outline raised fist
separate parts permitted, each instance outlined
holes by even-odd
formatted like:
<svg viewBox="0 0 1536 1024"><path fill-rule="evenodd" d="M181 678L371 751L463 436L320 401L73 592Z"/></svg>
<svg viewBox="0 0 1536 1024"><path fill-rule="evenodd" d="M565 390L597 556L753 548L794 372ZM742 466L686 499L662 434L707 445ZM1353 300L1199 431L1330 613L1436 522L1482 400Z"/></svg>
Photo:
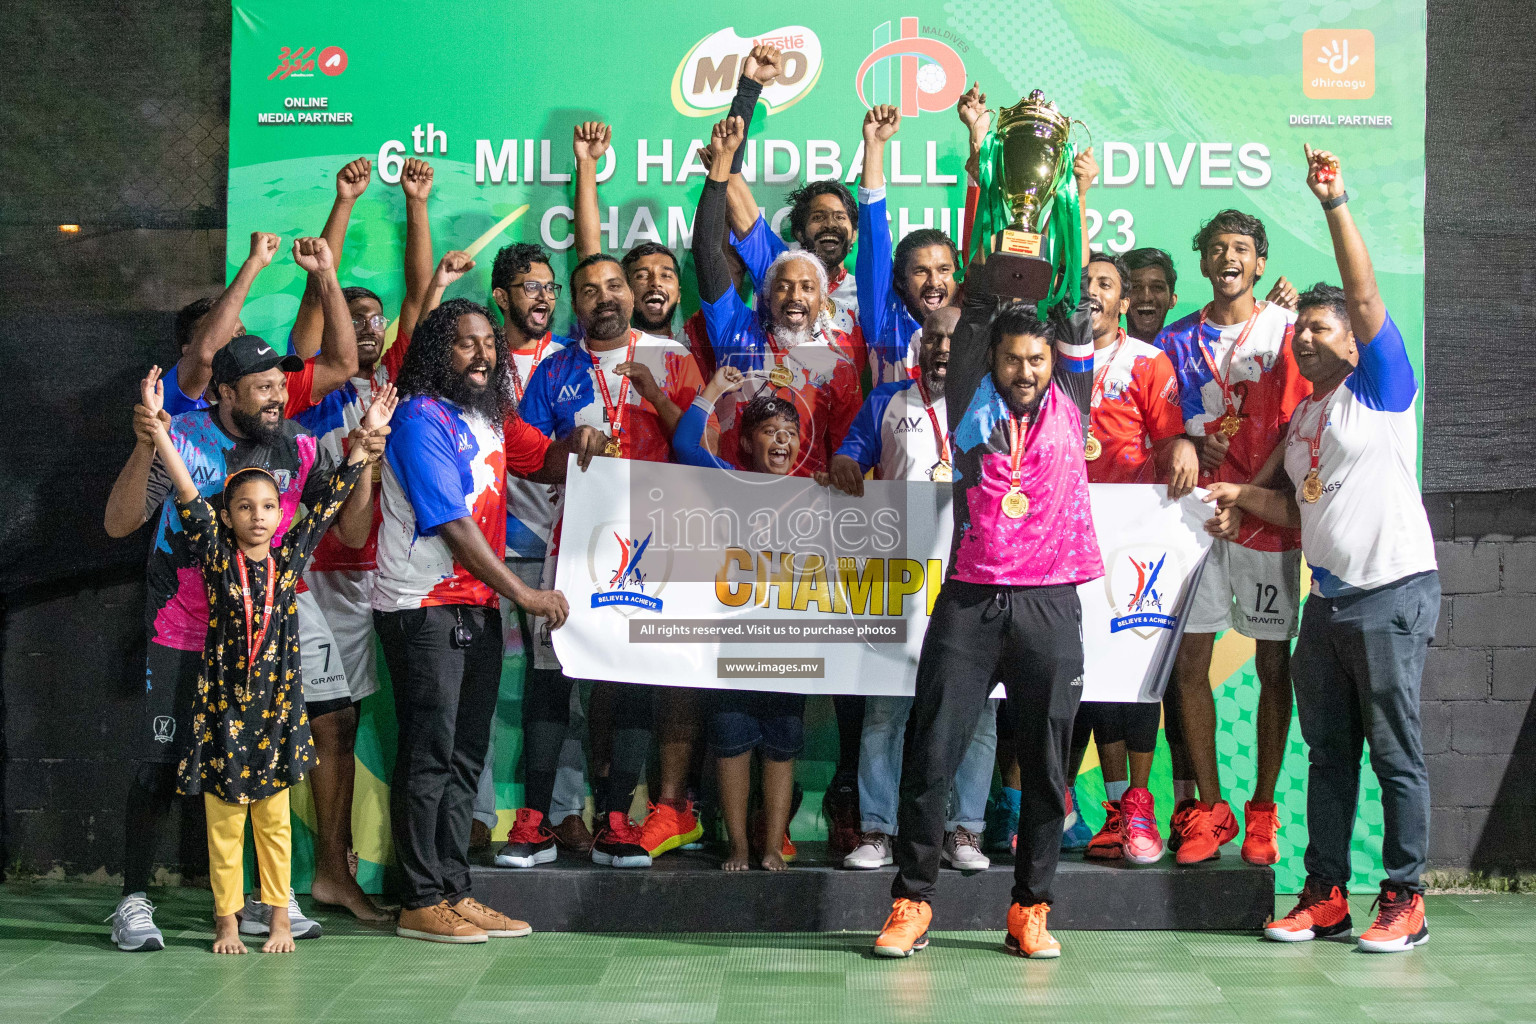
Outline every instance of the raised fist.
<svg viewBox="0 0 1536 1024"><path fill-rule="evenodd" d="M410 158L405 161L401 171L400 186L408 199L423 202L429 198L433 181L434 171L430 164L417 158Z"/></svg>
<svg viewBox="0 0 1536 1024"><path fill-rule="evenodd" d="M969 131L973 139L979 141L989 128L991 120L991 112L986 104L986 94L980 91L979 83L973 83L971 89L961 96L956 107L959 118Z"/></svg>
<svg viewBox="0 0 1536 1024"><path fill-rule="evenodd" d="M576 160L598 162L608 150L611 142L611 127L602 121L589 121L576 125L573 135L573 149Z"/></svg>
<svg viewBox="0 0 1536 1024"><path fill-rule="evenodd" d="M742 118L733 116L723 119L716 124L712 132L711 145L716 151L724 155L733 156L744 140L745 127Z"/></svg>
<svg viewBox="0 0 1536 1024"><path fill-rule="evenodd" d="M372 163L367 157L360 157L348 163L336 173L336 191L339 199L350 201L356 200L368 187L371 179Z"/></svg>
<svg viewBox="0 0 1536 1024"><path fill-rule="evenodd" d="M320 237L296 238L293 250L293 256L296 264L308 273L319 273L334 272L335 267L332 254L325 239Z"/></svg>
<svg viewBox="0 0 1536 1024"><path fill-rule="evenodd" d="M444 289L459 279L475 267L476 263L465 251L451 251L444 254L439 263L434 274L433 287Z"/></svg>
<svg viewBox="0 0 1536 1024"><path fill-rule="evenodd" d="M783 52L778 48L764 43L753 47L743 64L742 75L756 81L765 87L784 72Z"/></svg>
<svg viewBox="0 0 1536 1024"><path fill-rule="evenodd" d="M260 267L264 268L270 264L280 246L281 239L275 234L257 231L252 233L249 260L256 262Z"/></svg>
<svg viewBox="0 0 1536 1024"><path fill-rule="evenodd" d="M866 146L875 145L883 146L899 129L900 114L896 107L889 105L876 105L867 112L863 124L863 136Z"/></svg>
<svg viewBox="0 0 1536 1024"><path fill-rule="evenodd" d="M1323 150L1314 150L1308 145L1303 144L1308 165L1307 186L1320 201L1326 201L1344 194L1345 189L1340 173L1339 161L1331 152Z"/></svg>
<svg viewBox="0 0 1536 1024"><path fill-rule="evenodd" d="M1079 194L1085 193L1099 174L1100 168L1094 155L1093 148L1090 146L1077 155L1074 161L1073 172L1078 188Z"/></svg>

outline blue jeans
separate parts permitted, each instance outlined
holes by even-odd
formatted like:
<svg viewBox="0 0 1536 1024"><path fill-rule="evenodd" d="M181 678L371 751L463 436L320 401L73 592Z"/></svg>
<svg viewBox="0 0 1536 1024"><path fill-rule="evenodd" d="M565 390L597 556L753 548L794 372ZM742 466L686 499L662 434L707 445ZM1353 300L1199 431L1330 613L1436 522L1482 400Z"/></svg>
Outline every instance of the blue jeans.
<svg viewBox="0 0 1536 1024"><path fill-rule="evenodd" d="M1421 739L1420 696L1422 670L1438 619L1442 592L1437 573L1429 571L1362 593L1331 599L1313 595L1306 603L1291 668L1301 733L1310 748L1307 805L1308 845L1304 861L1309 878L1347 889L1352 873L1349 855L1357 808L1362 747L1368 740L1370 763L1380 782L1384 824L1382 859L1390 884L1417 890L1428 851L1430 795Z"/></svg>
<svg viewBox="0 0 1536 1024"><path fill-rule="evenodd" d="M897 809L907 721L913 705L912 697L867 696L859 759L858 782L862 830L897 835ZM980 833L984 828L986 804L991 788L997 740L996 721L996 700L988 700L962 761L955 774L949 797L949 818L945 826L946 832L961 827Z"/></svg>

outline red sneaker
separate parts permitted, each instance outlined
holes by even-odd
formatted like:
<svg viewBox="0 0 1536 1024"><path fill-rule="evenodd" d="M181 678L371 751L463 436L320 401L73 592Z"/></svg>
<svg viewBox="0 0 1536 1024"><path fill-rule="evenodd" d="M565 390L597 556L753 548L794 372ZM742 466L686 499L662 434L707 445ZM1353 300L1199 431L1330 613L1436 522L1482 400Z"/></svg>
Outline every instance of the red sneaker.
<svg viewBox="0 0 1536 1024"><path fill-rule="evenodd" d="M703 827L694 811L692 801L679 801L681 806L667 802L649 805L650 810L640 830L640 844L653 858L699 839L703 834Z"/></svg>
<svg viewBox="0 0 1536 1024"><path fill-rule="evenodd" d="M1164 854L1164 844L1156 823L1154 797L1146 788L1131 788L1124 795L1120 803L1120 840L1125 858L1134 864L1146 865L1158 862Z"/></svg>
<svg viewBox="0 0 1536 1024"><path fill-rule="evenodd" d="M594 863L615 868L649 868L653 859L641 844L640 830L630 821L627 812L610 812L601 819L600 826L595 836L591 856Z"/></svg>
<svg viewBox="0 0 1536 1024"><path fill-rule="evenodd" d="M1106 812L1105 824L1098 833L1091 838L1084 854L1085 859L1104 860L1119 860L1123 858L1121 827L1121 806L1119 801L1105 801L1102 805Z"/></svg>
<svg viewBox="0 0 1536 1024"><path fill-rule="evenodd" d="M514 824L509 833L506 844L496 854L494 862L498 867L513 868L528 868L555 861L557 854L555 834L546 826L543 813L523 807L517 811Z"/></svg>
<svg viewBox="0 0 1536 1024"><path fill-rule="evenodd" d="M1364 952L1391 952L1406 951L1429 940L1423 896L1410 890L1384 886L1374 905L1380 908L1374 924L1358 937L1358 948Z"/></svg>
<svg viewBox="0 0 1536 1024"><path fill-rule="evenodd" d="M885 922L873 948L873 954L880 957L904 958L928 945L927 932L932 919L930 904L901 898L894 901L892 911Z"/></svg>
<svg viewBox="0 0 1536 1024"><path fill-rule="evenodd" d="M1175 858L1180 865L1189 865L1220 857L1220 846L1232 841L1240 829L1227 801L1219 801L1214 804L1199 803Z"/></svg>
<svg viewBox="0 0 1536 1024"><path fill-rule="evenodd" d="M1015 903L1010 906L1007 920L1008 928L1005 944L1006 949L1018 956L1035 959L1059 958L1061 954L1061 946L1047 931L1046 924L1049 905L1044 903L1026 906Z"/></svg>
<svg viewBox="0 0 1536 1024"><path fill-rule="evenodd" d="M1298 942L1349 935L1352 929L1347 893L1336 885L1328 886L1308 878L1296 905L1287 916L1266 926L1264 930L1265 937L1273 941Z"/></svg>
<svg viewBox="0 0 1536 1024"><path fill-rule="evenodd" d="M1263 866L1276 864L1280 858L1276 836L1278 829L1278 807L1273 803L1262 804L1256 801L1250 801L1245 804L1245 837L1241 847L1241 858L1251 864Z"/></svg>
<svg viewBox="0 0 1536 1024"><path fill-rule="evenodd" d="M1199 806L1198 801L1191 799L1177 803L1170 824L1170 834L1167 844L1169 851L1177 853L1184 839L1192 826L1197 814Z"/></svg>

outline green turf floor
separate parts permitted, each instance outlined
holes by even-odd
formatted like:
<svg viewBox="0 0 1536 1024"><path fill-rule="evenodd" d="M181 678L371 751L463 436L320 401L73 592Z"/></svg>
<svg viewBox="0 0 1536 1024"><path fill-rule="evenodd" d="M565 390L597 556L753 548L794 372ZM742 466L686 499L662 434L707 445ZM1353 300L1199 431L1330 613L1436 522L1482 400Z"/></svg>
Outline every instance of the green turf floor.
<svg viewBox="0 0 1536 1024"><path fill-rule="evenodd" d="M166 951L125 955L109 945L101 919L111 913L116 893L110 888L63 883L0 884L0 1022L348 1022L605 1024L631 1021L872 1024L887 1021L999 1022L1025 1020L1104 1022L1433 1022L1536 1021L1536 898L1521 895L1430 897L1431 943L1408 954L1370 956L1341 943L1269 944L1252 935L1198 933L1062 932L1063 958L1031 963L1002 954L997 933L937 932L930 947L907 961L876 960L867 955L871 936L858 934L607 936L552 933L456 948L400 939L324 915L327 934L289 955L212 956L208 893L188 889L160 893L157 918L168 938ZM1370 903L1355 901L1357 929Z"/></svg>

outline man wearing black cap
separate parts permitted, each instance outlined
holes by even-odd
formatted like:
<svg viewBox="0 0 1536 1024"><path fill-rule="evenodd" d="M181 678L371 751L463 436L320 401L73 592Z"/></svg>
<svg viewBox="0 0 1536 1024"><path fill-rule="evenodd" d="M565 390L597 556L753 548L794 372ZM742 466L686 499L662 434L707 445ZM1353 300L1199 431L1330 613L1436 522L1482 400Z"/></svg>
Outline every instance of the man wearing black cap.
<svg viewBox="0 0 1536 1024"><path fill-rule="evenodd" d="M146 694L135 773L127 799L123 898L113 918L113 939L123 950L160 949L164 944L145 894L163 818L175 793L175 767L183 747L207 628L208 608L200 570L183 537L173 504L165 500L172 491L171 479L154 456L149 410L137 405L134 424L138 445L115 483L104 521L109 535L124 537L154 516L158 517L147 567L146 627L148 632ZM301 503L314 506L336 466L307 429L284 417L290 378L304 370L304 360L280 354L258 335L239 335L213 356L209 396L216 405L171 417L163 413L170 435L203 496L216 501L229 474L247 468L265 468L278 482L282 512L278 541ZM344 302L326 303L326 344L335 364L356 363L355 338ZM360 485L334 526L342 541L360 547L371 527L372 488ZM294 259L339 299L340 292L325 243L319 238L295 242ZM320 926L289 907L295 938L317 936ZM348 380L349 371L336 375L332 388Z"/></svg>

